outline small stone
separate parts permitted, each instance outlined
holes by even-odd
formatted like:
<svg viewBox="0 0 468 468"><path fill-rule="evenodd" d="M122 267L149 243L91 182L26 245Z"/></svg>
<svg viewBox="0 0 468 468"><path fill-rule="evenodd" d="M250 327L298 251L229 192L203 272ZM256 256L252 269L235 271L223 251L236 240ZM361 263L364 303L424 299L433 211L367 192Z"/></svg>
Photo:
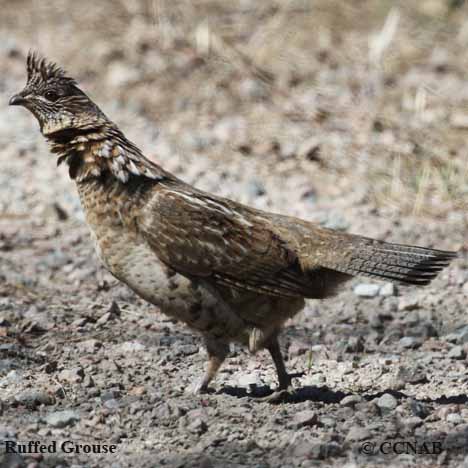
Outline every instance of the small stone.
<svg viewBox="0 0 468 468"><path fill-rule="evenodd" d="M121 393L119 389L115 388L111 388L101 393L101 401L105 402L104 401L112 399L116 399L120 397L121 395Z"/></svg>
<svg viewBox="0 0 468 468"><path fill-rule="evenodd" d="M136 341L129 341L121 344L118 348L120 352L124 354L129 353L139 352L144 350L146 349L145 345L142 344Z"/></svg>
<svg viewBox="0 0 468 468"><path fill-rule="evenodd" d="M426 373L424 369L420 366L415 365L413 366L399 366L396 378L406 384L407 383L413 384L424 383L428 381Z"/></svg>
<svg viewBox="0 0 468 468"><path fill-rule="evenodd" d="M29 407L34 407L42 404L47 405L54 404L54 398L45 391L40 390L36 390L26 390L20 393L15 396L15 400L19 403L25 405Z"/></svg>
<svg viewBox="0 0 468 468"><path fill-rule="evenodd" d="M104 407L106 407L108 409L116 409L120 407L120 405L119 401L113 398L109 399L104 402Z"/></svg>
<svg viewBox="0 0 468 468"><path fill-rule="evenodd" d="M49 425L56 428L62 428L67 426L72 425L80 420L80 416L76 411L70 410L60 411L51 413L45 416L44 421Z"/></svg>
<svg viewBox="0 0 468 468"><path fill-rule="evenodd" d="M463 359L466 357L466 353L463 347L459 345L456 345L458 346L454 346L447 354L447 358L448 357L452 359Z"/></svg>
<svg viewBox="0 0 468 468"><path fill-rule="evenodd" d="M430 410L428 406L427 405L416 400L411 400L410 406L411 408L412 413L416 416L422 419L425 419L430 414Z"/></svg>
<svg viewBox="0 0 468 468"><path fill-rule="evenodd" d="M208 430L208 425L206 421L206 415L204 411L200 410L193 410L188 412L185 419L189 422L187 427L188 431L194 434L200 435L204 433Z"/></svg>
<svg viewBox="0 0 468 468"><path fill-rule="evenodd" d="M80 367L70 369L66 369L62 371L58 374L58 378L61 382L65 382L73 384L77 383L82 382L83 379L85 374L84 375L84 370Z"/></svg>
<svg viewBox="0 0 468 468"><path fill-rule="evenodd" d="M83 387L87 388L91 388L95 386L95 385L94 381L90 375L86 375L84 378L83 383L82 382Z"/></svg>
<svg viewBox="0 0 468 468"><path fill-rule="evenodd" d="M185 344L187 345L182 345L175 349L176 352L175 355L180 355L187 356L195 354L199 352L199 347L195 345L191 344Z"/></svg>
<svg viewBox="0 0 468 468"><path fill-rule="evenodd" d="M113 318L113 317L109 312L105 312L97 321L96 324L99 326L104 324L112 320Z"/></svg>
<svg viewBox="0 0 468 468"><path fill-rule="evenodd" d="M324 425L323 426L332 428L336 426L337 423L335 418L329 416L325 416L321 418L320 419L320 424Z"/></svg>
<svg viewBox="0 0 468 468"><path fill-rule="evenodd" d="M298 428L306 426L313 426L317 424L318 418L316 412L312 410L305 410L295 414L291 423L292 427Z"/></svg>
<svg viewBox="0 0 468 468"><path fill-rule="evenodd" d="M141 396L145 394L146 392L146 388L143 386L138 386L131 388L128 392L129 395L137 396Z"/></svg>
<svg viewBox="0 0 468 468"><path fill-rule="evenodd" d="M242 387L258 386L262 386L262 382L258 373L251 373L249 374L241 374L238 378L238 385Z"/></svg>
<svg viewBox="0 0 468 468"><path fill-rule="evenodd" d="M464 422L465 422L463 417L460 414L456 413L451 413L447 415L446 420L448 422L454 424L460 424Z"/></svg>
<svg viewBox="0 0 468 468"><path fill-rule="evenodd" d="M345 397L340 401L340 405L348 407L353 407L357 404L361 402L362 402L362 397L358 395L349 395Z"/></svg>
<svg viewBox="0 0 468 468"><path fill-rule="evenodd" d="M468 342L468 325L464 325L464 326L458 328L456 331L445 336L445 340L451 342L458 344L467 344Z"/></svg>
<svg viewBox="0 0 468 468"><path fill-rule="evenodd" d="M73 321L71 325L74 328L79 328L84 327L88 322L89 324L89 319L86 317L80 317Z"/></svg>
<svg viewBox="0 0 468 468"><path fill-rule="evenodd" d="M78 349L83 352L88 353L93 353L97 351L102 345L103 344L99 341L95 339L90 339L81 342L77 344Z"/></svg>
<svg viewBox="0 0 468 468"><path fill-rule="evenodd" d="M423 422L423 421L420 417L416 416L411 416L413 417L406 418L403 422L404 427L405 427L411 431L412 431L417 427L421 426Z"/></svg>
<svg viewBox="0 0 468 468"><path fill-rule="evenodd" d="M414 337L402 337L399 341L399 346L403 348L410 349L415 349L421 346L421 339Z"/></svg>
<svg viewBox="0 0 468 468"><path fill-rule="evenodd" d="M398 402L394 396L388 393L386 393L376 400L376 405L380 408L381 412L385 414L390 412L396 408L398 404Z"/></svg>
<svg viewBox="0 0 468 468"><path fill-rule="evenodd" d="M354 294L360 297L372 298L377 296L378 295L380 290L380 286L375 284L372 284L362 283L355 286L353 292L354 290Z"/></svg>
<svg viewBox="0 0 468 468"><path fill-rule="evenodd" d="M386 283L380 288L379 293L379 295L384 297L395 296L397 292L396 289L395 285L392 283Z"/></svg>
<svg viewBox="0 0 468 468"><path fill-rule="evenodd" d="M466 281L463 286L462 289L463 293L466 295L468 295L468 281Z"/></svg>
<svg viewBox="0 0 468 468"><path fill-rule="evenodd" d="M336 213L328 213L328 214L324 220L320 224L324 227L330 229L341 231L346 231L349 227L349 222L342 216Z"/></svg>
<svg viewBox="0 0 468 468"><path fill-rule="evenodd" d="M360 441L365 440L371 437L371 432L367 429L363 427L357 426L352 426L349 430L348 435L347 433L346 440L349 441Z"/></svg>

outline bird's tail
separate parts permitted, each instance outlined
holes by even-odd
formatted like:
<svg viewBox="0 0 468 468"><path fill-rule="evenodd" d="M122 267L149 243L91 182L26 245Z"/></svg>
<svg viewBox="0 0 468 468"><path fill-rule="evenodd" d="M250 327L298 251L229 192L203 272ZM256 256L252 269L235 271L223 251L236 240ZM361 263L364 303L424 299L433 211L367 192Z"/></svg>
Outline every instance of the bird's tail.
<svg viewBox="0 0 468 468"><path fill-rule="evenodd" d="M425 285L430 283L433 278L457 256L456 252L446 251L407 245L389 243L354 235L336 233L335 238L332 242L334 246L330 254L324 255L322 266L344 273L355 276L363 275L402 283L418 285Z"/></svg>

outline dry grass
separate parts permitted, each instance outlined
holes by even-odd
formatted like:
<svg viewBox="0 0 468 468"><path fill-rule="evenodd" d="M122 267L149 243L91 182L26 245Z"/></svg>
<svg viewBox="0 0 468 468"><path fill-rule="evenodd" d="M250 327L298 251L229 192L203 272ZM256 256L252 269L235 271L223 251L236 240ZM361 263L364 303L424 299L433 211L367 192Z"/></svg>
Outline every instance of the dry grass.
<svg viewBox="0 0 468 468"><path fill-rule="evenodd" d="M372 202L397 213L442 216L457 210L466 219L468 195L467 143L468 129L452 122L454 113L468 114L468 87L466 83L468 26L465 20L468 7L452 8L449 0L398 1L382 0L360 0L355 2L290 0L273 1L165 0L81 2L22 0L5 2L2 22L24 43L30 43L80 73L89 86L108 98L117 96L125 103L137 103L143 113L163 124L180 113L181 103L186 102L192 111L185 119L195 132L204 132L226 115L241 115L247 122L247 139L233 146L250 145L255 155L259 146L276 142L281 145L315 136L321 140L321 156L327 163L307 169L312 179L332 184L339 179L343 193L363 184ZM135 80L124 86L109 85L103 78L108 67L119 61L139 71ZM249 99L239 90L247 78L263 89L259 99ZM278 164L272 155L265 163ZM302 169L303 162L298 160L297 167Z"/></svg>

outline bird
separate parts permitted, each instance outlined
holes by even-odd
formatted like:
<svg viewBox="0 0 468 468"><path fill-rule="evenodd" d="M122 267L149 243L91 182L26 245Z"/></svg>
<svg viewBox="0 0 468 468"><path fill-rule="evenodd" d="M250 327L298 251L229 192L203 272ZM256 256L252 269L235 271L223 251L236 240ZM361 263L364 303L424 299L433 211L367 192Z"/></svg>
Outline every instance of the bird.
<svg viewBox="0 0 468 468"><path fill-rule="evenodd" d="M202 377L192 388L199 393L207 392L213 379L229 353L231 343L238 343L254 354L264 349L272 356L279 385L273 395L278 396L292 390L292 375L287 372L279 343L279 335L286 322L305 308L305 299L325 299L334 295L354 276L364 276L409 285L425 286L457 256L456 252L393 243L329 229L295 217L267 212L200 190L182 180L145 156L85 93L63 68L30 50L26 60L27 81L23 90L11 97L8 104L23 106L34 115L58 165L67 164L70 178L74 180L98 257L108 271L142 298L160 309L162 313L186 325L202 336L207 353L207 367Z"/></svg>

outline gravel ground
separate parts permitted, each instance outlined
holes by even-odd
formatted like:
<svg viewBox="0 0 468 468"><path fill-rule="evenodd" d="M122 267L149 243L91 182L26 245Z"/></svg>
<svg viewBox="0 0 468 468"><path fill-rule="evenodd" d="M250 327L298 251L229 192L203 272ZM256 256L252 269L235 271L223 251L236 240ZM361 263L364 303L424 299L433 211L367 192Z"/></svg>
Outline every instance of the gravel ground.
<svg viewBox="0 0 468 468"><path fill-rule="evenodd" d="M337 297L324 302L309 301L304 312L289 322L281 339L289 370L296 373L295 393L282 404L269 404L259 400L276 386L272 363L265 352L254 356L235 346L208 395L192 396L187 389L202 373L206 357L199 338L183 326L168 319L116 281L97 262L75 190L64 168L56 165L31 116L18 108L0 107L0 442L0 467L85 466L195 467L424 466L468 467L468 159L467 6L447 1L393 2L359 1L359 7L323 0L312 9L306 2L128 2L97 2L4 1L0 29L0 102L4 102L25 83L24 56L31 47L64 65L99 104L149 156L197 187L272 211L296 215L323 225L388 240L461 251L460 257L428 287L420 289L355 279ZM7 443L41 441L53 454L6 454Z"/></svg>

